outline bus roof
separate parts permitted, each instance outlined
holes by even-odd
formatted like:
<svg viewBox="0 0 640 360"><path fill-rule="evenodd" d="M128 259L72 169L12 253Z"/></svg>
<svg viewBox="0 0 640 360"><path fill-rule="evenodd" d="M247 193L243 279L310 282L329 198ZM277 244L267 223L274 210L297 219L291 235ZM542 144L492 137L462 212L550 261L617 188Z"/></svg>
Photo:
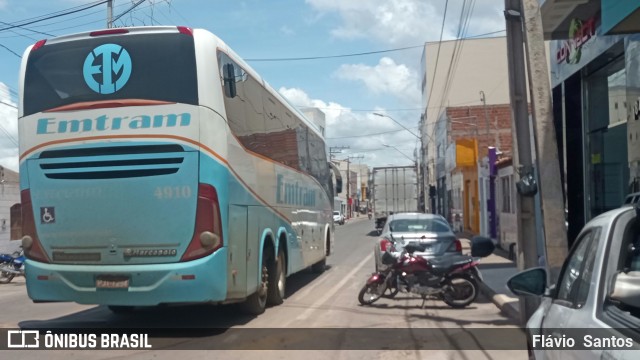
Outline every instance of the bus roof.
<svg viewBox="0 0 640 360"><path fill-rule="evenodd" d="M220 38L206 29L195 29L179 26L140 26L136 27L127 27L95 30L75 33L46 39L45 45L55 44L70 41L74 41L97 36L122 36L124 33L132 35L138 34L165 33L175 33L187 30L192 32L194 36L202 32L213 38L216 43L216 47L225 51L227 55L243 67L246 72L262 84L270 93L284 104L288 110L295 114L310 128L320 137L325 139L318 125L311 121L296 107L291 104L288 99L275 90L260 75ZM26 49L23 59L27 60L33 44Z"/></svg>

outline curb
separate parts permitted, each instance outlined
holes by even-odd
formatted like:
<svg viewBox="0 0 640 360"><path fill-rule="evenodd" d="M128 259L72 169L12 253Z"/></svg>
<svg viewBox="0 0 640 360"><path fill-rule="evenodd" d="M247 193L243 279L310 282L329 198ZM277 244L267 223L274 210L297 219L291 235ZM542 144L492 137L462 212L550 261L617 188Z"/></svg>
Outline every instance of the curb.
<svg viewBox="0 0 640 360"><path fill-rule="evenodd" d="M484 283L485 282L480 281L479 283L480 292L491 300L491 302L507 316L518 323L521 321L520 316L520 312L518 308L512 302L512 298L509 297L503 294L499 294Z"/></svg>

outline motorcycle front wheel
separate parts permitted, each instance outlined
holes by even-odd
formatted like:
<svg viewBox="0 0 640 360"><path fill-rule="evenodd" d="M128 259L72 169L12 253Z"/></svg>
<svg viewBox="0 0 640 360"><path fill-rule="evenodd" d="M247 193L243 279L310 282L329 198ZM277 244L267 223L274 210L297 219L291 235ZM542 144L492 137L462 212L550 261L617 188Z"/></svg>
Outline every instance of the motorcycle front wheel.
<svg viewBox="0 0 640 360"><path fill-rule="evenodd" d="M363 288L359 291L358 299L361 305L370 305L381 298L384 294L387 289L386 283L379 284L375 283L371 284L365 284Z"/></svg>
<svg viewBox="0 0 640 360"><path fill-rule="evenodd" d="M468 275L456 275L447 279L444 286L444 290L442 298L446 304L453 308L464 308L474 302L478 294L478 286L475 280Z"/></svg>

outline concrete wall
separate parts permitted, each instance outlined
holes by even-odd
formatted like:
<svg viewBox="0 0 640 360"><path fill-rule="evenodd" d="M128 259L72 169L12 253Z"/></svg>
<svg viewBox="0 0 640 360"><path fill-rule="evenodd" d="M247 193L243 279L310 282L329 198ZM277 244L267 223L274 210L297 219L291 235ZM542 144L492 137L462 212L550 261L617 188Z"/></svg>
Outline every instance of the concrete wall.
<svg viewBox="0 0 640 360"><path fill-rule="evenodd" d="M9 240L20 240L17 238L12 238L11 234L12 222L11 214L10 210L12 206L20 203L20 194L18 173L9 170L0 166L0 252L4 252L8 248L12 248L15 243L19 245L19 241L14 241L11 245ZM13 219L15 223L18 219Z"/></svg>

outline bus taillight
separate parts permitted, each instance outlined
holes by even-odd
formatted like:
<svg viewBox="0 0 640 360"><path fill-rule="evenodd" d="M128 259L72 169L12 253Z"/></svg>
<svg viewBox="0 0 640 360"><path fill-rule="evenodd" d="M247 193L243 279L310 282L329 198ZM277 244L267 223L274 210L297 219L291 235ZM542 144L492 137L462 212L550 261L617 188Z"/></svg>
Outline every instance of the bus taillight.
<svg viewBox="0 0 640 360"><path fill-rule="evenodd" d="M23 190L21 193L22 219L22 231L23 235L22 240L22 246L26 257L29 259L45 263L49 263L50 261L43 249L38 237L35 224L32 202L31 201L30 190Z"/></svg>
<svg viewBox="0 0 640 360"><path fill-rule="evenodd" d="M193 36L193 31L191 28L183 26L177 26L179 33L187 35Z"/></svg>
<svg viewBox="0 0 640 360"><path fill-rule="evenodd" d="M40 40L35 43L31 50L31 52L35 51L39 49L44 46L47 40L45 38L44 40Z"/></svg>
<svg viewBox="0 0 640 360"><path fill-rule="evenodd" d="M195 229L190 243L184 255L182 256L181 261L191 261L209 255L219 248L223 246L222 227L220 210L217 192L213 186L206 184L199 184L195 225Z"/></svg>
<svg viewBox="0 0 640 360"><path fill-rule="evenodd" d="M96 31L90 32L90 36L92 37L108 35L113 35L124 34L129 33L129 30L121 28L117 28L115 29L111 29Z"/></svg>

